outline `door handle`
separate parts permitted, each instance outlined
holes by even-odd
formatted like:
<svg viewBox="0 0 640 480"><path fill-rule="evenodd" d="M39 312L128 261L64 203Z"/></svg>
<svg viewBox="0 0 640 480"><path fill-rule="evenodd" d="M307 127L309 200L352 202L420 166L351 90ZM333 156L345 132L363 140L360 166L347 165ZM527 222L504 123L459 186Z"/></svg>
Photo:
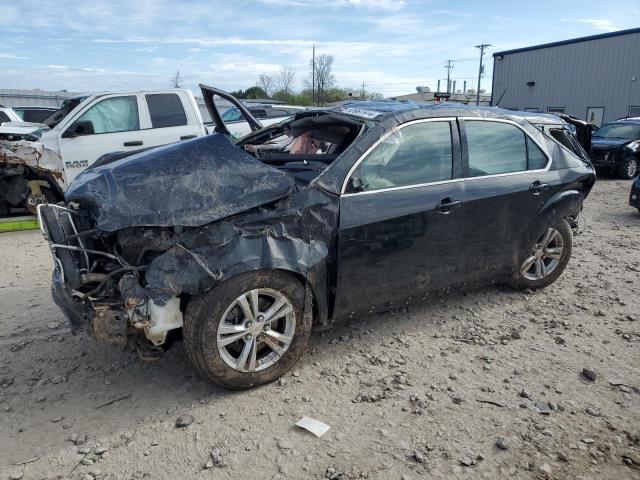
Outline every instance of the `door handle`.
<svg viewBox="0 0 640 480"><path fill-rule="evenodd" d="M435 208L439 213L447 214L453 209L461 207L463 202L459 200L454 200L448 197L438 203Z"/></svg>
<svg viewBox="0 0 640 480"><path fill-rule="evenodd" d="M123 144L125 147L134 146L141 146L143 145L143 141L139 140L135 141L128 141Z"/></svg>
<svg viewBox="0 0 640 480"><path fill-rule="evenodd" d="M529 190L535 195L537 195L546 190L549 188L549 184L536 180L530 185Z"/></svg>
<svg viewBox="0 0 640 480"><path fill-rule="evenodd" d="M186 140L194 138L196 138L196 135L185 135L180 137L180 140Z"/></svg>

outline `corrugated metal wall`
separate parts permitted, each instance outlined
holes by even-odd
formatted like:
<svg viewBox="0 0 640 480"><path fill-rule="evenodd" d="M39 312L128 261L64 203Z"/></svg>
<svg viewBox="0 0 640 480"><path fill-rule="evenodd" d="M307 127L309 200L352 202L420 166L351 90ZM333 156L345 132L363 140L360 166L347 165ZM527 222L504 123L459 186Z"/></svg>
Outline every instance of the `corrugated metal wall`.
<svg viewBox="0 0 640 480"><path fill-rule="evenodd" d="M64 91L45 91L37 89L32 90L10 89L0 89L0 104L7 107L28 106L38 106L59 107L64 99L79 95L80 93Z"/></svg>
<svg viewBox="0 0 640 480"><path fill-rule="evenodd" d="M509 54L502 57L494 56L493 92L493 103L501 107L524 110L536 108L543 113L550 108L565 107L565 112L586 120L588 107L604 107L604 122L628 116L630 106L640 107L640 32ZM527 82L535 82L534 86L527 86Z"/></svg>

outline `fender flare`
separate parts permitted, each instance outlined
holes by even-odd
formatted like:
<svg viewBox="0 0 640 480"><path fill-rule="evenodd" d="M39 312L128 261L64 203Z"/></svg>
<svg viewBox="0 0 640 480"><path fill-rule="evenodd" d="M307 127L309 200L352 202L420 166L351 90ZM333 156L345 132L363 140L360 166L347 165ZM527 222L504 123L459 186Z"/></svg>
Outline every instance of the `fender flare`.
<svg viewBox="0 0 640 480"><path fill-rule="evenodd" d="M219 281L226 281L238 275L253 271L266 270L277 270L291 274L299 280L305 289L306 304L311 301L312 312L305 312L313 315L313 323L318 323L326 326L328 319L327 290L327 280L326 267L324 262L322 262L311 269L299 264L290 264L285 262L279 261L280 259L271 258L266 262L256 259L249 262L237 263L233 265L228 265L224 267L224 279Z"/></svg>
<svg viewBox="0 0 640 480"><path fill-rule="evenodd" d="M572 189L558 192L550 197L542 206L537 213L537 218L540 219L536 224L540 225L540 229L532 232L532 236L536 239L543 233L545 228L558 218L572 219L578 216L582 209L582 205L585 197L584 193L576 189Z"/></svg>

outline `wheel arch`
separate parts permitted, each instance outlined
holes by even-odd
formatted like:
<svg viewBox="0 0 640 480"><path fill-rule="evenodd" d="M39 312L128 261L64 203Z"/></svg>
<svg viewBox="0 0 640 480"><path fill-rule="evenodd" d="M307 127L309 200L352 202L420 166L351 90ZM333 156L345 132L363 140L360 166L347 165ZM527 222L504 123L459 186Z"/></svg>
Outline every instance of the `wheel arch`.
<svg viewBox="0 0 640 480"><path fill-rule="evenodd" d="M583 192L577 189L571 189L558 192L551 196L542 206L539 211L539 216L541 216L546 223L558 218L566 218L576 217L580 213L585 196Z"/></svg>
<svg viewBox="0 0 640 480"><path fill-rule="evenodd" d="M327 311L326 269L319 267L310 270L306 270L297 265L292 265L274 261L267 263L262 262L257 259L251 262L245 262L227 266L224 270L224 276L218 281L208 286L197 294L201 295L224 282L243 274L268 270L279 271L290 275L300 282L305 290L305 315L312 315L313 323L326 324L328 316Z"/></svg>

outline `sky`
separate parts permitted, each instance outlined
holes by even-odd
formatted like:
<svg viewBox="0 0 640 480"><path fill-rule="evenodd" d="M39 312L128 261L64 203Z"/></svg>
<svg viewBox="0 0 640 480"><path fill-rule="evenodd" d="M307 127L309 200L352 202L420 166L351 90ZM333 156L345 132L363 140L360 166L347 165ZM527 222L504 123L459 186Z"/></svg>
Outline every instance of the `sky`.
<svg viewBox="0 0 640 480"><path fill-rule="evenodd" d="M477 81L479 50L473 46L484 43L489 45L482 87L490 90L493 52L640 26L640 3L636 0L608 1L604 8L602 0L519 2L515 1L363 0L109 0L84 2L61 0L0 0L0 88L35 88L81 92L108 90L166 88L178 68L182 74L184 86L197 92L199 82L230 90L251 87L262 73L277 75L282 65L295 68L298 89L308 76L312 45L316 44L316 53L333 55L336 84L342 87L359 89L364 81L366 90L389 96L415 92L416 86L427 86L435 90L438 79L446 79L445 62L453 59L452 77L458 90L466 79L474 89Z"/></svg>

